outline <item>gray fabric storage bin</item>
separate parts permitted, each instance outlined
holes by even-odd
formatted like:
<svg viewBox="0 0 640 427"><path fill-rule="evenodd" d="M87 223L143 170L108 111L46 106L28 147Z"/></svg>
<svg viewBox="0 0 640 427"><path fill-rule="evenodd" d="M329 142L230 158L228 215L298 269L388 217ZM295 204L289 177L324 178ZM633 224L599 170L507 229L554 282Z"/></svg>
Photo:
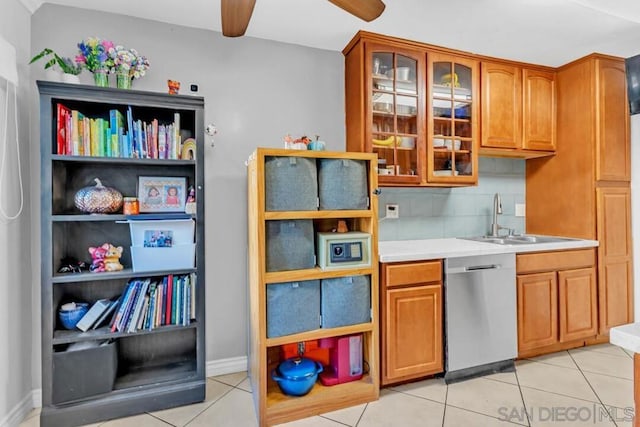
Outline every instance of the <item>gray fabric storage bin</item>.
<svg viewBox="0 0 640 427"><path fill-rule="evenodd" d="M371 297L370 276L348 276L339 278L323 279L321 282L321 324L323 328L330 328L371 322Z"/></svg>
<svg viewBox="0 0 640 427"><path fill-rule="evenodd" d="M313 330L320 328L320 280L309 280L308 281L290 282L271 284L266 285L267 315L267 337L271 338Z"/></svg>
<svg viewBox="0 0 640 427"><path fill-rule="evenodd" d="M52 403L58 403L81 399L95 395L109 392L113 390L118 364L117 346L115 341L98 347L81 350L58 352L53 353Z"/></svg>
<svg viewBox="0 0 640 427"><path fill-rule="evenodd" d="M313 268L315 263L314 229L312 220L272 220L266 222L266 272L280 271Z"/></svg>
<svg viewBox="0 0 640 427"><path fill-rule="evenodd" d="M317 210L318 187L317 178L316 160L312 158L294 157L285 156L281 157L270 156L265 158L265 211L298 211Z"/></svg>
<svg viewBox="0 0 640 427"><path fill-rule="evenodd" d="M320 210L336 210L359 209L368 209L367 163L363 160L339 159L318 159L318 182L319 204Z"/></svg>

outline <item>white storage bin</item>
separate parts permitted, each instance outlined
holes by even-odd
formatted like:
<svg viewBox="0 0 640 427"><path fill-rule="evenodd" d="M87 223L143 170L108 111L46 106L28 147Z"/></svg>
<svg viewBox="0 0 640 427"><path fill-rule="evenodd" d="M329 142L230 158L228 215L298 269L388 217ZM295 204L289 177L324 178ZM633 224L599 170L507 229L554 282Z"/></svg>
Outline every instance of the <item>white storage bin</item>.
<svg viewBox="0 0 640 427"><path fill-rule="evenodd" d="M174 220L133 220L129 221L131 237L131 244L135 247L147 247L188 245L194 243L194 234L195 222L191 219L178 219ZM164 241L164 240L170 237L170 243L165 245ZM159 243L158 236L162 236L163 240Z"/></svg>
<svg viewBox="0 0 640 427"><path fill-rule="evenodd" d="M171 247L141 247L131 246L131 255L134 272L153 271L157 271L194 268L195 264L195 244L187 244L183 245L175 245Z"/></svg>

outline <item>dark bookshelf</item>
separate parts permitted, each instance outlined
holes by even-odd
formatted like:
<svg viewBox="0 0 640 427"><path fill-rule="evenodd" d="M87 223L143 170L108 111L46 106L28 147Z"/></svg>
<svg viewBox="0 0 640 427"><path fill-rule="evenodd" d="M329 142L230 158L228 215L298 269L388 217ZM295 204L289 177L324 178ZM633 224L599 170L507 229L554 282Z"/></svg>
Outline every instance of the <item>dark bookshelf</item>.
<svg viewBox="0 0 640 427"><path fill-rule="evenodd" d="M42 427L71 427L204 401L206 386L205 351L204 170L204 99L199 97L51 82L38 81L40 108L41 172L41 295L42 343L42 408L40 423ZM125 196L136 196L139 176L185 177L188 186L196 188L197 213L185 216L195 222L195 267L168 270L160 264L152 271L132 271L130 220L141 219L163 220L176 218L175 214L140 215L134 219L120 213L95 215L82 213L74 206L73 197L79 189L93 184L93 178L100 178L105 186L114 187ZM196 160L67 155L56 153L58 138L57 104L79 111L87 117L108 119L110 109L124 113L130 109L135 120L169 122L179 114L181 138L195 138ZM194 292L195 314L188 325L165 325L128 332L113 332L106 326L84 332L77 330L63 330L57 319L59 305L69 300L93 303L99 299L116 299L124 292L129 281L192 274L198 276ZM125 248L120 261L125 268L119 271L103 272L57 273L63 257L71 256L81 261L91 262L88 246L98 246L106 242ZM59 391L66 389L56 372L72 355L78 379L85 375L93 380L104 380L98 372L116 372L111 391L77 396L61 401ZM108 346L117 359L117 370L102 368L83 355L84 349L68 351L70 345L111 342ZM103 346L91 350L100 352Z"/></svg>

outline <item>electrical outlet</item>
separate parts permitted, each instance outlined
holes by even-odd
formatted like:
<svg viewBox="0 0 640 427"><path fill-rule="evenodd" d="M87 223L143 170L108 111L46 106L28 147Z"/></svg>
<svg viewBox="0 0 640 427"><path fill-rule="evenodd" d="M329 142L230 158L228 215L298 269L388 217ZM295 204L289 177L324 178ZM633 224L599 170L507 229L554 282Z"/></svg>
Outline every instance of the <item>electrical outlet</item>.
<svg viewBox="0 0 640 427"><path fill-rule="evenodd" d="M515 206L515 216L518 217L525 217L526 207L526 205L524 204L516 203Z"/></svg>
<svg viewBox="0 0 640 427"><path fill-rule="evenodd" d="M385 217L389 219L395 219L399 218L399 205L397 204L386 204L386 213Z"/></svg>

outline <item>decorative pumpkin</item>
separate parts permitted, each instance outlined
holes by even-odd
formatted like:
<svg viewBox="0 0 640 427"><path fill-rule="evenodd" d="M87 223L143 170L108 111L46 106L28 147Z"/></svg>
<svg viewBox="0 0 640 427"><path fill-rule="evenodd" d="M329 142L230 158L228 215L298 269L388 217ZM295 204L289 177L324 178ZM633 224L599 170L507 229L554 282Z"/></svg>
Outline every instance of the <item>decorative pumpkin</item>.
<svg viewBox="0 0 640 427"><path fill-rule="evenodd" d="M121 209L123 202L123 197L121 193L114 188L103 186L99 179L95 178L96 185L86 187L81 189L75 194L74 201L75 206L80 210L87 213L114 213Z"/></svg>

